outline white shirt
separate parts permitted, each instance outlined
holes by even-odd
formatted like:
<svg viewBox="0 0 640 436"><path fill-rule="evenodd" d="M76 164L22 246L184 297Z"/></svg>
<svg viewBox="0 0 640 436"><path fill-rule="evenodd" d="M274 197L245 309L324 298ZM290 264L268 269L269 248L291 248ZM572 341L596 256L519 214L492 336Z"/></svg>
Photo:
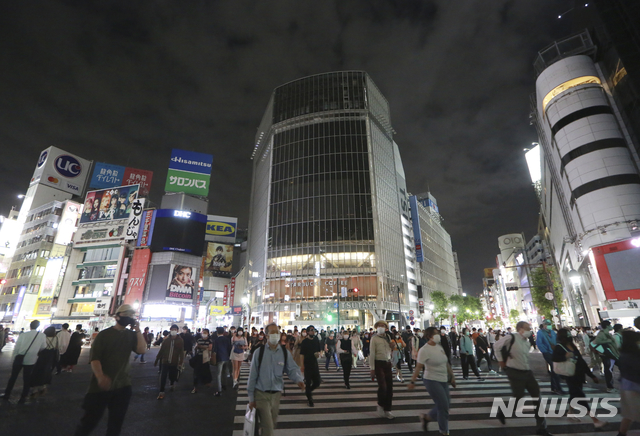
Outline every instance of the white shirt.
<svg viewBox="0 0 640 436"><path fill-rule="evenodd" d="M35 330L31 330L31 331L20 334L16 343L13 354L14 358L18 355L25 355L23 362L23 365L34 365L37 361L39 352L46 347L46 337L44 333L38 332Z"/></svg>
<svg viewBox="0 0 640 436"><path fill-rule="evenodd" d="M495 338L495 334L493 332L489 332L487 336L489 345L494 344L496 342Z"/></svg>
<svg viewBox="0 0 640 436"><path fill-rule="evenodd" d="M442 382L448 382L448 372L447 367L448 359L441 345L437 344L432 346L428 343L421 347L416 360L425 366L425 372L424 379Z"/></svg>
<svg viewBox="0 0 640 436"><path fill-rule="evenodd" d="M496 356L499 362L503 361L501 350L504 345L510 350L510 355L506 363L506 366L514 369L525 370L530 370L529 361L529 353L531 345L528 339L523 337L520 333L514 333L512 335L507 335L499 340L494 346ZM512 347L511 342L512 338L516 338Z"/></svg>
<svg viewBox="0 0 640 436"><path fill-rule="evenodd" d="M64 354L66 351L68 347L70 341L70 337L71 335L70 331L64 329L57 333L58 339L58 347L60 355Z"/></svg>

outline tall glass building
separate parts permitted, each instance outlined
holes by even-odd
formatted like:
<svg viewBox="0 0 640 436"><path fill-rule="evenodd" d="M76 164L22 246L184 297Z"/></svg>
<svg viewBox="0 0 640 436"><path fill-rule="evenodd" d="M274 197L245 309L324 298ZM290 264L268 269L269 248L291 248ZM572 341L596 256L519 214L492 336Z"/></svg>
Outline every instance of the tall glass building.
<svg viewBox="0 0 640 436"><path fill-rule="evenodd" d="M415 259L410 240L403 235L404 227L410 228L406 188L400 156L393 137L388 103L365 71L324 73L300 79L275 88L257 133L253 158L253 178L248 246L249 292L252 323L278 322L281 326L306 324L368 326L379 319L397 319L400 310L406 314L416 304Z"/></svg>

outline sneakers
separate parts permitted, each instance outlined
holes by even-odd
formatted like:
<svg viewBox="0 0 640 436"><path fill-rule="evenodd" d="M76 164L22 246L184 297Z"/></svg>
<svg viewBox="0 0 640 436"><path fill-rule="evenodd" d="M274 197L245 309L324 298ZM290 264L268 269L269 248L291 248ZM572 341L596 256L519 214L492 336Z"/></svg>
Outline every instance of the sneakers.
<svg viewBox="0 0 640 436"><path fill-rule="evenodd" d="M428 433L428 426L429 420L428 420L426 415L424 414L420 414L419 417L420 421L422 424L422 428L425 434Z"/></svg>
<svg viewBox="0 0 640 436"><path fill-rule="evenodd" d="M145 364L148 362L144 361L141 360L139 363L141 364Z"/></svg>
<svg viewBox="0 0 640 436"><path fill-rule="evenodd" d="M350 384L346 383L348 384L345 384L346 389L351 389L350 386Z"/></svg>
<svg viewBox="0 0 640 436"><path fill-rule="evenodd" d="M496 374L496 371L492 370L490 370L489 373L492 374Z"/></svg>
<svg viewBox="0 0 640 436"><path fill-rule="evenodd" d="M191 394L196 394L197 392L197 388L196 390L195 386L191 392Z"/></svg>
<svg viewBox="0 0 640 436"><path fill-rule="evenodd" d="M469 380L469 377L463 377L464 380Z"/></svg>
<svg viewBox="0 0 640 436"><path fill-rule="evenodd" d="M553 389L550 391L556 395L560 395L561 396L566 394L562 391L558 390L553 390Z"/></svg>
<svg viewBox="0 0 640 436"><path fill-rule="evenodd" d="M157 398L157 400L161 400L164 399L165 395L165 393L164 392L160 392Z"/></svg>
<svg viewBox="0 0 640 436"><path fill-rule="evenodd" d="M387 416L386 415L384 409L382 407L378 405L377 408L377 412L376 412L378 416L383 418Z"/></svg>
<svg viewBox="0 0 640 436"><path fill-rule="evenodd" d="M218 391L214 393L214 396L219 397L221 396L221 393Z"/></svg>
<svg viewBox="0 0 640 436"><path fill-rule="evenodd" d="M308 406L310 407L314 407L314 403L312 399L310 397L308 400Z"/></svg>
<svg viewBox="0 0 640 436"><path fill-rule="evenodd" d="M486 381L485 380L485 379L481 377L477 377L477 381L482 382Z"/></svg>
<svg viewBox="0 0 640 436"><path fill-rule="evenodd" d="M617 389L613 388L607 388L606 391L608 393L614 393L618 392Z"/></svg>
<svg viewBox="0 0 640 436"><path fill-rule="evenodd" d="M236 380L234 380L233 385L233 389L236 389L238 385L238 381Z"/></svg>
<svg viewBox="0 0 640 436"><path fill-rule="evenodd" d="M395 416L389 411L385 411L384 414L385 418L391 420L395 419Z"/></svg>

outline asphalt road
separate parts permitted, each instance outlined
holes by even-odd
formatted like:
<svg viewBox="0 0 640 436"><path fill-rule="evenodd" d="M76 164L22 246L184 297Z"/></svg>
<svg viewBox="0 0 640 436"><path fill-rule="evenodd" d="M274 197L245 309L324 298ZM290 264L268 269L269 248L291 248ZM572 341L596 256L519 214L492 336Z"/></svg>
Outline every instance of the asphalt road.
<svg viewBox="0 0 640 436"><path fill-rule="evenodd" d="M237 393L232 389L228 389L219 397L214 397L212 388L200 387L198 394L191 394L192 384L192 370L188 365L177 384L174 393L167 390L165 399L158 402L158 368L152 365L159 348L154 346L146 355L147 364L132 363L133 394L124 425L122 435L201 435L232 436ZM0 402L0 435L25 436L66 436L73 435L82 415L81 403L90 381L89 348L84 348L78 363L71 374L64 372L54 378L48 394L24 405L14 404L19 397L22 384L22 376L18 379L12 395L12 403ZM0 354L0 392L4 392L10 374L13 345L7 345ZM106 415L93 434L102 435L106 433Z"/></svg>

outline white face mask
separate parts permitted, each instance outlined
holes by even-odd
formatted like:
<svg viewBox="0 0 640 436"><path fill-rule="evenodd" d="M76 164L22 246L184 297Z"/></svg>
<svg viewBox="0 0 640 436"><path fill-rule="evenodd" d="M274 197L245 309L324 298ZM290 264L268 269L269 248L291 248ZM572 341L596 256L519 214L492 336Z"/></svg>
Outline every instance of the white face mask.
<svg viewBox="0 0 640 436"><path fill-rule="evenodd" d="M386 330L385 327L377 327L377 333L378 335L382 335L384 334Z"/></svg>
<svg viewBox="0 0 640 436"><path fill-rule="evenodd" d="M174 330L172 330L171 332L170 330L170 335L173 336L177 336L178 332Z"/></svg>
<svg viewBox="0 0 640 436"><path fill-rule="evenodd" d="M306 332L302 332L301 334L303 337L307 336L307 333Z"/></svg>
<svg viewBox="0 0 640 436"><path fill-rule="evenodd" d="M269 334L269 338L268 340L271 345L275 345L279 342L280 338L281 337L279 333L274 333L276 334Z"/></svg>
<svg viewBox="0 0 640 436"><path fill-rule="evenodd" d="M439 344L441 342L441 338L440 335L435 335L430 339L437 344Z"/></svg>
<svg viewBox="0 0 640 436"><path fill-rule="evenodd" d="M522 332L522 336L525 338L529 338L532 334L533 333L530 329L529 331L526 331Z"/></svg>
<svg viewBox="0 0 640 436"><path fill-rule="evenodd" d="M206 334L202 334L202 338L205 339L207 339L209 335L205 333Z"/></svg>
<svg viewBox="0 0 640 436"><path fill-rule="evenodd" d="M424 333L422 332L418 332L418 335L421 339L423 337Z"/></svg>
<svg viewBox="0 0 640 436"><path fill-rule="evenodd" d="M343 339L346 340L350 339L349 338L349 335L343 335Z"/></svg>

